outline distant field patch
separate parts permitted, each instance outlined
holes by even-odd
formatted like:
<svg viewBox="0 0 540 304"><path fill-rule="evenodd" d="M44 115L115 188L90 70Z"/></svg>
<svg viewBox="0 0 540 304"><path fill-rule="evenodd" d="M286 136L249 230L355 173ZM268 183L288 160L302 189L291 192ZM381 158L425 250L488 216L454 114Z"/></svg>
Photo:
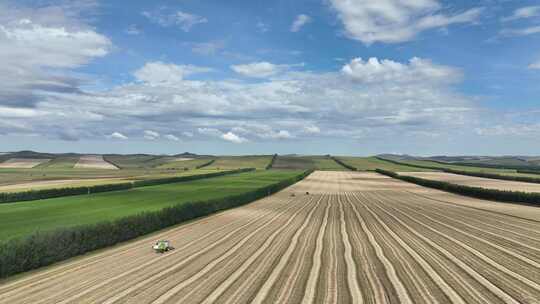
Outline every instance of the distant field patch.
<svg viewBox="0 0 540 304"><path fill-rule="evenodd" d="M103 156L99 155L87 155L81 157L75 166L75 168L86 169L118 169L118 167L117 167L103 159Z"/></svg>
<svg viewBox="0 0 540 304"><path fill-rule="evenodd" d="M284 156L278 155L272 167L274 169L282 169L309 170L307 169L323 170L342 171L347 169L339 164L328 156L308 156L286 155Z"/></svg>
<svg viewBox="0 0 540 304"><path fill-rule="evenodd" d="M197 167L209 162L212 158L172 158L170 162L167 162L156 167L158 169L193 169L197 168Z"/></svg>
<svg viewBox="0 0 540 304"><path fill-rule="evenodd" d="M42 163L35 167L36 168L41 168L60 169L69 169L74 168L74 167L77 163L79 161L79 157L59 157L46 162Z"/></svg>
<svg viewBox="0 0 540 304"><path fill-rule="evenodd" d="M158 156L146 155L139 154L137 155L108 155L104 156L104 159L122 169L133 169L148 168L152 167L151 161L162 158Z"/></svg>
<svg viewBox="0 0 540 304"><path fill-rule="evenodd" d="M187 161L194 160L194 158L183 158L179 157L181 158L175 158L174 161L179 161L179 162L183 161Z"/></svg>
<svg viewBox="0 0 540 304"><path fill-rule="evenodd" d="M209 169L229 169L248 168L265 169L272 159L272 155L265 155L261 156L259 155L253 156L221 156L217 157L216 161L209 166L204 168Z"/></svg>
<svg viewBox="0 0 540 304"><path fill-rule="evenodd" d="M441 172L399 172L400 175L404 175L433 180L441 181L460 185L490 189L510 191L535 192L540 192L540 184L527 183L521 182L501 180L477 177Z"/></svg>
<svg viewBox="0 0 540 304"><path fill-rule="evenodd" d="M16 158L12 158L0 163L0 168L32 168L37 166L43 163L50 161L50 159L28 159Z"/></svg>
<svg viewBox="0 0 540 304"><path fill-rule="evenodd" d="M411 166L397 164L374 157L336 157L345 163L355 168L359 171L372 171L378 169L388 170L393 171L412 172L419 171L434 171L429 169L424 169Z"/></svg>
<svg viewBox="0 0 540 304"><path fill-rule="evenodd" d="M296 156L292 156L286 155L284 156L278 155L271 169L287 169L306 170L315 168L315 163L313 159L304 157Z"/></svg>
<svg viewBox="0 0 540 304"><path fill-rule="evenodd" d="M103 184L108 184L123 183L131 180L130 179L124 178L104 178L102 179L77 179L55 180L48 180L29 182L22 183L10 185L6 185L0 186L0 192L15 192L33 190L47 189L54 188L74 187L87 186L91 186Z"/></svg>

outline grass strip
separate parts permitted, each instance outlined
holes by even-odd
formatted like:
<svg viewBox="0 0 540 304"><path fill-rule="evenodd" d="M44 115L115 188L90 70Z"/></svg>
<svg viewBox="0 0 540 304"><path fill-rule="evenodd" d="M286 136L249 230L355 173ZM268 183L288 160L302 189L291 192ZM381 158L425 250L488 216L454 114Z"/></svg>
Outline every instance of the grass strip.
<svg viewBox="0 0 540 304"><path fill-rule="evenodd" d="M162 178L161 178L114 184L108 184L89 186L73 187L33 190L18 192L8 192L0 193L0 204L5 203L12 203L24 201L28 201L60 197L78 195L99 193L113 191L126 190L134 188L155 185L172 183L190 181L200 179L227 175L246 172L256 170L252 168L246 168L242 169L201 174Z"/></svg>
<svg viewBox="0 0 540 304"><path fill-rule="evenodd" d="M98 249L113 245L190 220L224 210L243 205L273 194L303 179L314 171L310 170L273 184L240 194L202 201L186 202L152 212L145 212L111 221L106 221L90 225L86 225L60 229L48 232L37 232L23 238L13 239L0 244L0 278L5 278L12 275L46 266L79 255Z"/></svg>

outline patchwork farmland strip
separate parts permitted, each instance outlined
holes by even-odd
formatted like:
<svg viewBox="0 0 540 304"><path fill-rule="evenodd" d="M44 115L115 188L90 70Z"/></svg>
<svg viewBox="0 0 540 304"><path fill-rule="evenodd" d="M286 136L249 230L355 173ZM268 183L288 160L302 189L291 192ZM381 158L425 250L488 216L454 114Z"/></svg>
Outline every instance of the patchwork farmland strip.
<svg viewBox="0 0 540 304"><path fill-rule="evenodd" d="M0 203L12 203L24 201L30 201L69 196L82 195L87 195L99 193L124 190L128 190L134 188L157 185L191 181L200 179L216 177L253 171L255 169L247 168L234 170L208 173L172 177L151 179L131 182L112 184L104 184L91 186L56 188L37 190L33 190L18 192L0 192Z"/></svg>
<svg viewBox="0 0 540 304"><path fill-rule="evenodd" d="M377 169L376 171L381 174L404 181L410 182L422 186L445 191L461 195L482 199L514 203L523 203L523 204L539 206L540 204L540 193L534 193L518 191L509 191L494 189L490 189L479 187L475 187L441 181L405 175L401 175L391 171Z"/></svg>
<svg viewBox="0 0 540 304"><path fill-rule="evenodd" d="M273 195L248 205L233 209L108 250L0 284L0 303L193 303L345 303L485 304L517 303L530 304L540 299L539 242L540 223L505 215L503 210L496 214L455 204L441 202L430 197L444 192L422 189L425 197L412 194L407 190L421 188L372 173L317 171L303 181ZM154 239L169 239L177 249L162 255L154 254L150 247Z"/></svg>

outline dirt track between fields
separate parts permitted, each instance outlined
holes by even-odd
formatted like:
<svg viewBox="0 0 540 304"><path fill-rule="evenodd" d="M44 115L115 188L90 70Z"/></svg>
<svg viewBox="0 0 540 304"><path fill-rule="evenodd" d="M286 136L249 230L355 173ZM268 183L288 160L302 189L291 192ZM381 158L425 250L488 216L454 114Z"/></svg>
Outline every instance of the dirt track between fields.
<svg viewBox="0 0 540 304"><path fill-rule="evenodd" d="M484 178L441 172L400 172L399 175L408 175L428 179L441 181L468 186L511 191L540 192L540 184L523 182L500 180L496 179Z"/></svg>
<svg viewBox="0 0 540 304"><path fill-rule="evenodd" d="M470 199L416 186L372 173L320 172L277 194L248 205L215 215L133 242L78 259L0 284L0 303L266 303L495 303L539 303L540 296L540 208L496 203ZM152 253L151 246L155 239L170 239L176 249L163 255ZM529 219L517 218L524 213Z"/></svg>

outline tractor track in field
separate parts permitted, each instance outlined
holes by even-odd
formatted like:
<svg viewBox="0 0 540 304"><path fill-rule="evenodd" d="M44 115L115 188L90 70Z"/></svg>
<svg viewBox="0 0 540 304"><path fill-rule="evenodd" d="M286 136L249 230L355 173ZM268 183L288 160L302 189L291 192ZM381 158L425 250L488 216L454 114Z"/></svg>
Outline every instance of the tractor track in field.
<svg viewBox="0 0 540 304"><path fill-rule="evenodd" d="M248 205L226 211L123 244L6 281L0 281L0 303L64 303L151 303L155 304L176 303L334 303L389 304L393 303L516 304L540 304L540 214L526 205L522 211L511 205L508 209L498 203L465 198L383 177L374 173L317 171L303 181L276 194ZM161 255L153 252L150 245L157 239L169 239L176 249ZM521 219L514 214L527 213L528 219Z"/></svg>

